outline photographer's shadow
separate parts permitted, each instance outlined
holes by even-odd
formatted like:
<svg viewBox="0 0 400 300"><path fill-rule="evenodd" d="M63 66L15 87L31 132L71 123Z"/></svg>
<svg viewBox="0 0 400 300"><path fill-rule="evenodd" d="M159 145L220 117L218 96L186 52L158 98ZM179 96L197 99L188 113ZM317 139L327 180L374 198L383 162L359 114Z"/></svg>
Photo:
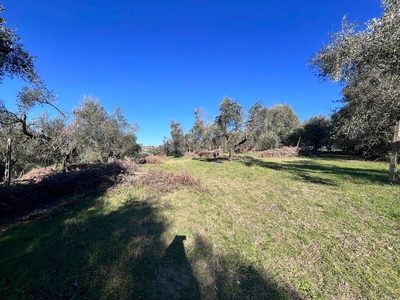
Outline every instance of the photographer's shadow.
<svg viewBox="0 0 400 300"><path fill-rule="evenodd" d="M187 238L183 236L176 235L174 239L166 250L164 255L161 259L155 275L154 283L159 293L158 299L200 299L200 292L199 285L193 274L193 271L191 265L186 256L184 245L183 241Z"/></svg>

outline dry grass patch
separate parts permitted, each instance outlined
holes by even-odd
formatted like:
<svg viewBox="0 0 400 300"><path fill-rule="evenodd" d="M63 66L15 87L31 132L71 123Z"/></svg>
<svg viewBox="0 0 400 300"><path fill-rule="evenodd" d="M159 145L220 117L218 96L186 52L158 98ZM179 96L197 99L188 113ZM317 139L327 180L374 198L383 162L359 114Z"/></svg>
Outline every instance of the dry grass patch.
<svg viewBox="0 0 400 300"><path fill-rule="evenodd" d="M163 164L164 162L163 158L159 156L155 156L151 155L152 156L147 156L145 159L145 163L148 164Z"/></svg>
<svg viewBox="0 0 400 300"><path fill-rule="evenodd" d="M142 174L136 181L137 186L143 186L147 188L149 192L162 193L171 192L185 186L193 189L199 192L203 192L206 190L201 183L200 180L196 179L186 172L182 173L173 173L158 169L151 169L146 173Z"/></svg>
<svg viewBox="0 0 400 300"><path fill-rule="evenodd" d="M163 164L164 162L164 158L160 156L157 156L151 155L146 157L138 159L135 161L139 164Z"/></svg>
<svg viewBox="0 0 400 300"><path fill-rule="evenodd" d="M195 152L186 152L184 155L185 158L199 158L199 154Z"/></svg>
<svg viewBox="0 0 400 300"><path fill-rule="evenodd" d="M259 155L260 158L275 157L289 157L298 156L299 153L301 149L298 147L282 147L280 148L267 150L263 152L262 151Z"/></svg>

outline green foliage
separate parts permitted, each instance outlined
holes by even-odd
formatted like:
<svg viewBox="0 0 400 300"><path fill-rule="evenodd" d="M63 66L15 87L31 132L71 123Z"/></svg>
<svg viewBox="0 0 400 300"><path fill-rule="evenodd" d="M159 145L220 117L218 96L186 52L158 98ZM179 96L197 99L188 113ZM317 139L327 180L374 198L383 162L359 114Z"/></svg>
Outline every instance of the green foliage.
<svg viewBox="0 0 400 300"><path fill-rule="evenodd" d="M350 23L344 18L342 22L342 30L336 33L331 34L329 43L311 58L311 67L317 71L317 75L322 78L340 82L345 85L342 93L341 106L337 109L333 118L334 122L334 132L337 139L344 141L346 145L352 144L364 147L368 155L375 156L384 156L389 152L392 134L393 126L400 115L400 88L400 76L400 59L398 54L400 50L400 37L399 33L400 19L400 0L382 0L383 14L381 18L373 19L362 25Z"/></svg>
<svg viewBox="0 0 400 300"><path fill-rule="evenodd" d="M12 159L13 175L17 176L35 167L56 164L64 167L66 162L74 163L79 162L105 162L109 159L118 159L126 156L135 157L140 151L140 147L137 143L135 134L138 129L137 125L131 125L123 114L120 108L116 108L113 114L107 113L102 105L96 98L90 96L84 98L79 107L74 110L73 119L68 122L64 115L60 115L52 119L46 112L29 122L25 119L20 122L11 122L0 127L0 140L6 141L8 137L12 139L13 149ZM0 160L4 160L6 143L0 143ZM16 121L20 118L11 114ZM26 128L21 130L21 126Z"/></svg>
<svg viewBox="0 0 400 300"><path fill-rule="evenodd" d="M4 26L6 20L2 17L0 17L0 84L5 76L8 76L12 78L16 76L24 80L27 80L32 82L38 79L38 77L34 70L34 63L35 59L31 56L29 52L25 51L23 45L20 41L20 37L16 34L14 29L10 29ZM0 13L6 9L0 5Z"/></svg>
<svg viewBox="0 0 400 300"><path fill-rule="evenodd" d="M176 122L172 120L171 119L170 126L170 134L171 138L167 139L169 138L164 137L163 143L162 148L163 146L163 152L168 156L173 156L177 157L182 155L183 151L185 150L188 145L188 137L189 136L185 135L184 130L181 123Z"/></svg>
<svg viewBox="0 0 400 300"><path fill-rule="evenodd" d="M201 108L199 108L194 111L195 117L195 121L193 126L186 135L186 138L188 142L188 151L199 151L205 149L211 149L216 146L213 141L213 137L215 130L215 126L206 120L206 117L201 113L203 112Z"/></svg>
<svg viewBox="0 0 400 300"><path fill-rule="evenodd" d="M304 123L304 130L303 141L306 145L311 146L313 150L318 150L324 146L331 147L333 143L330 138L330 135L332 127L330 118L322 115L312 117Z"/></svg>
<svg viewBox="0 0 400 300"><path fill-rule="evenodd" d="M180 156L185 149L186 143L186 141L184 131L182 124L177 122L171 121L170 124L170 132L171 138L172 154L175 156Z"/></svg>
<svg viewBox="0 0 400 300"><path fill-rule="evenodd" d="M134 156L139 153L140 147L136 142L135 132L139 129L137 125L131 125L123 114L121 109L117 107L113 114L108 114L100 102L92 96L88 96L83 99L79 107L73 111L74 120L68 129L71 141L68 145L68 154L76 153L79 160L89 162L98 161L105 162L110 158L121 158L125 156Z"/></svg>
<svg viewBox="0 0 400 300"><path fill-rule="evenodd" d="M36 167L48 165L62 161L63 153L62 151L65 143L64 133L65 127L65 119L61 116L51 119L46 112L27 124L29 132L32 136L26 135L20 128L20 124L16 123L12 123L6 126L0 127L0 140L5 141L10 137L12 141L12 164L13 176L16 177ZM0 143L0 158L3 162L6 149L6 143Z"/></svg>
<svg viewBox="0 0 400 300"><path fill-rule="evenodd" d="M293 145L291 140L289 138L294 130L300 126L300 122L292 107L288 105L284 105L278 104L270 108L262 106L261 101L258 101L250 108L248 114L249 116L246 125L246 131L249 137L248 147L255 150L261 150L278 148L282 145Z"/></svg>
<svg viewBox="0 0 400 300"><path fill-rule="evenodd" d="M219 115L215 118L216 134L217 138L228 150L229 159L231 158L234 150L234 145L238 142L241 137L243 121L243 115L242 106L238 104L236 100L233 100L228 97L225 97L219 105Z"/></svg>
<svg viewBox="0 0 400 300"><path fill-rule="evenodd" d="M164 153L168 155L174 155L184 150L200 153L204 150L209 150L217 148L221 146L227 151L230 159L234 151L261 150L278 148L285 145L290 146L295 146L298 140L292 141L291 134L301 126L300 122L292 107L288 105L282 105L278 104L272 107L264 107L260 101L257 102L249 109L246 121L242 106L235 100L233 100L226 96L219 105L219 115L214 119L214 123L210 123L202 113L201 109L195 110L195 121L193 127L185 134L180 124L175 122L171 122L171 138L165 138L163 144Z"/></svg>

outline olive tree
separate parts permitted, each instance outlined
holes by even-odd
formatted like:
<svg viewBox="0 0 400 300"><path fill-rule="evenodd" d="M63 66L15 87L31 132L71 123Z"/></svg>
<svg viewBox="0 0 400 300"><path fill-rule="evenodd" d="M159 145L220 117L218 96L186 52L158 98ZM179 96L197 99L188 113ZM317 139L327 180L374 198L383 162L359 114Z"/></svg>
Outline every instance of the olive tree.
<svg viewBox="0 0 400 300"><path fill-rule="evenodd" d="M181 123L171 120L170 125L170 133L171 137L170 141L171 149L171 154L175 156L180 156L185 149L186 144L186 139L185 135L184 130Z"/></svg>
<svg viewBox="0 0 400 300"><path fill-rule="evenodd" d="M335 125L333 130L336 137L343 139L360 141L366 145L368 154L383 156L389 151L393 126L400 115L400 31L400 0L382 0L383 15L379 18L375 18L361 25L352 23L343 18L341 31L331 34L329 43L323 46L320 51L313 55L310 61L312 67L321 78L335 81L340 83L344 86L339 108L335 112Z"/></svg>
<svg viewBox="0 0 400 300"><path fill-rule="evenodd" d="M20 38L16 33L15 29L10 29L5 26L6 20L0 16L0 85L5 77L13 78L15 77L28 84L17 93L17 99L16 99L18 110L12 111L7 108L4 101L0 98L0 138L1 140L0 145L5 145L5 141L11 137L14 143L17 147L13 147L13 163L14 171L22 171L27 165L37 163L42 158L44 153L48 154L50 140L54 144L54 137L46 129L41 127L43 118L40 117L35 120L30 120L28 114L35 105L49 105L57 109L55 106L56 96L48 89L35 70L34 65L35 59L29 52L25 50ZM4 7L0 6L0 14L4 11ZM0 151L4 153L3 147L0 147ZM0 165L5 158L1 157Z"/></svg>
<svg viewBox="0 0 400 300"><path fill-rule="evenodd" d="M73 110L73 115L74 119L65 132L66 138L68 141L65 146L66 159L70 159L86 162L92 162L96 161L105 162L110 158L120 158L126 156L134 156L139 153L140 147L137 143L135 134L139 129L137 125L131 125L123 114L122 110L118 106L112 114L108 113L98 99L92 96L84 97L79 107Z"/></svg>
<svg viewBox="0 0 400 300"><path fill-rule="evenodd" d="M235 147L247 139L242 139L242 141L238 141L243 137L242 135L243 117L242 105L238 104L236 100L233 100L228 97L225 97L219 105L219 115L215 119L216 136L222 143L228 151L228 159L231 159Z"/></svg>
<svg viewBox="0 0 400 300"><path fill-rule="evenodd" d="M10 29L5 26L6 20L0 16L0 84L5 76L12 78L17 77L29 84L17 93L17 104L19 111L15 112L9 111L6 107L4 101L0 99L0 126L7 126L13 124L19 124L18 128L22 130L24 134L31 138L34 136L34 132L30 132L27 122L27 113L31 108L37 104L43 105L44 104L55 107L56 96L48 89L35 70L34 65L35 59L29 52L25 50L20 37L15 33L15 29ZM0 6L0 13L4 11L4 7Z"/></svg>
<svg viewBox="0 0 400 300"><path fill-rule="evenodd" d="M308 120L304 122L303 142L307 145L311 146L314 151L318 150L324 146L331 148L332 144L330 136L331 132L331 121L329 117L322 115L317 116L313 116Z"/></svg>
<svg viewBox="0 0 400 300"><path fill-rule="evenodd" d="M37 75L34 69L34 62L35 60L33 56L31 56L29 52L25 50L23 45L20 41L20 37L15 33L15 29L10 29L5 26L6 20L0 16L0 84L5 76L13 77L16 76L24 80L33 81L37 80ZM0 6L0 13L6 9L2 6Z"/></svg>
<svg viewBox="0 0 400 300"><path fill-rule="evenodd" d="M291 141L289 138L294 130L300 126L300 122L298 117L291 106L278 104L271 107L264 107L260 101L258 101L248 110L248 119L246 123L246 129L249 139L248 143L252 150L262 150L280 147L282 145L290 145Z"/></svg>

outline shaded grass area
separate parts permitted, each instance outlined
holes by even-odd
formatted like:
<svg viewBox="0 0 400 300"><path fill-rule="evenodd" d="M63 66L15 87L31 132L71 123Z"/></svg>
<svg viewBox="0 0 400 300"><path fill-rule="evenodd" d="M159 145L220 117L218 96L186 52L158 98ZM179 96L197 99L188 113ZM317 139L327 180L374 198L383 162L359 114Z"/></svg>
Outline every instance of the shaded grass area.
<svg viewBox="0 0 400 300"><path fill-rule="evenodd" d="M47 167L42 173L33 171L31 176L26 180L22 182L14 182L10 189L7 189L3 186L0 187L0 226L12 222L18 222L36 218L53 210L59 210L66 206L75 206L75 195L85 193L93 193L99 195L107 192L108 189L121 181L120 174L128 174L133 171L137 170L137 165L124 161L117 161L106 164L82 164L72 166L70 172L57 172Z"/></svg>
<svg viewBox="0 0 400 300"><path fill-rule="evenodd" d="M400 187L386 184L388 166L383 164L340 159L336 160L313 158L262 159L242 156L231 162L219 163L210 159L197 159L189 163L183 160L165 164L163 168L170 170L191 169L209 188L210 194L198 198L196 209L190 211L198 217L189 219L195 232L204 232L210 235L219 252L230 253L233 247L249 260L260 273L269 272L273 278L280 278L306 298L329 299L391 299L399 297L400 267L398 258L400 235ZM188 203L184 196L172 201Z"/></svg>
<svg viewBox="0 0 400 300"><path fill-rule="evenodd" d="M378 163L312 158L259 159L252 156L243 156L231 162L225 160L176 158L166 159L164 164L143 167L143 172L156 169L189 176L207 189L196 189L189 185L161 193L133 185L128 181L111 189L73 196L73 205L60 206L26 222L3 226L0 233L0 299L7 299L301 299L400 299L400 265L398 257L400 249L400 187L385 184L387 166Z"/></svg>
<svg viewBox="0 0 400 300"><path fill-rule="evenodd" d="M294 291L282 290L272 279L264 278L250 265L235 256L235 265L229 266L230 258L215 256L207 239L200 236L192 237L196 245L191 249L193 258L202 259L212 282L210 294L201 289L198 281L193 274L192 265L187 258L184 242L187 236L175 235L168 231L171 222L162 215L161 211L166 209L165 204L153 198L146 198L145 193L135 192L114 192L107 196L88 196L81 200L80 204L71 209L64 209L33 222L7 228L0 236L1 264L1 273L0 290L2 299L20 299L24 298L41 299L196 299L204 298L241 299L254 296L258 293L276 298L292 296L299 298Z"/></svg>
<svg viewBox="0 0 400 300"><path fill-rule="evenodd" d="M336 164L330 164L328 159L318 160L298 160L288 161L283 163L281 162L265 161L248 156L247 155L245 163L246 166L251 166L256 165L267 168L289 172L299 177L304 180L308 180L313 183L330 184L334 184L333 180L325 180L318 176L322 174L329 174L334 175L337 180L349 180L355 183L360 183L358 184L367 183L386 184L388 181L388 171L382 167L381 169L368 168L368 164L373 164L366 162L362 162L362 166L343 166ZM380 163L375 164L379 165Z"/></svg>

